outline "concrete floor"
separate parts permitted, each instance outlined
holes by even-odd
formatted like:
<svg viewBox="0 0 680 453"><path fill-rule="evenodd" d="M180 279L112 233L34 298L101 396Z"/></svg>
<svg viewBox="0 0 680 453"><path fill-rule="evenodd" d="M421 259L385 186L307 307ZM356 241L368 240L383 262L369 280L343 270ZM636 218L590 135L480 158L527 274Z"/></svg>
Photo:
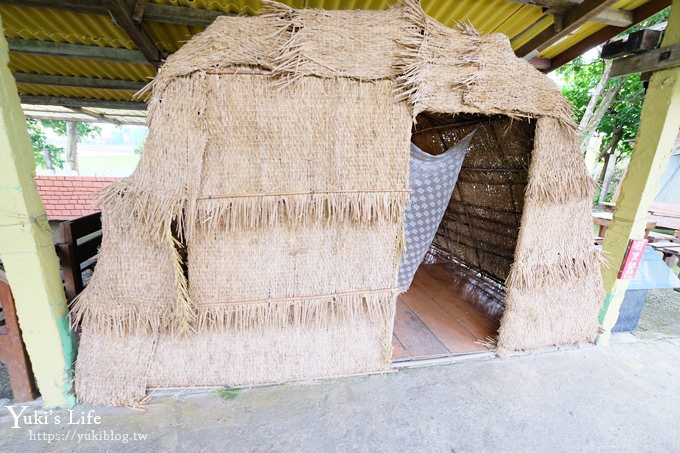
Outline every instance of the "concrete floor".
<svg viewBox="0 0 680 453"><path fill-rule="evenodd" d="M614 345L531 354L501 359L481 359L425 368L403 369L395 373L230 391L179 392L153 396L144 411L124 408L97 408L93 414L101 417L100 424L68 424L69 411L47 411L41 425L20 424L20 428L12 429L13 420L7 408L0 411L0 451L240 451L398 451L469 452L492 451L655 451L680 451L680 315L674 323L653 321L644 312L639 333L616 335ZM673 307L664 306L664 310L680 310L680 296L669 293ZM78 405L72 414L75 422L91 408ZM101 439L129 435L128 442ZM49 435L72 436L68 440L46 439ZM133 433L145 435L146 440L132 440ZM40 408L33 404L26 413Z"/></svg>

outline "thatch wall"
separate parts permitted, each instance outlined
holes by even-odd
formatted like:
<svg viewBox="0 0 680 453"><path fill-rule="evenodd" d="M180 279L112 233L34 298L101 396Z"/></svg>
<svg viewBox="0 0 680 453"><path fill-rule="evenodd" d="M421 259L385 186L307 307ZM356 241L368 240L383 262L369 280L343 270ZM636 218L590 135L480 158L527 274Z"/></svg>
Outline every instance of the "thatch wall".
<svg viewBox="0 0 680 453"><path fill-rule="evenodd" d="M82 344L76 369L76 389L81 400L98 404L121 404L140 398L147 387L258 383L379 371L388 368L397 286L397 268L403 249L403 218L408 196L408 160L411 125L419 113L455 115L472 114L491 116L480 128L477 147L484 152L472 153L437 240L464 260L507 282L507 307L500 330L499 351L591 340L596 332L596 314L601 298L597 257L590 244L589 202L593 186L578 151L568 105L552 82L515 56L502 35L479 36L472 30L450 30L426 16L417 2L408 1L387 11L341 11L295 10L269 2L262 17L222 17L169 58L147 90L149 96L149 134L141 162L133 176L110 187L103 196L104 232L100 266L74 308L74 319L83 323ZM547 235L560 235L566 223L574 229L553 242ZM453 136L474 127L457 125L447 132ZM129 230L134 245L119 248ZM552 295L552 291L570 286L580 290ZM533 155L526 153L536 124Z"/></svg>

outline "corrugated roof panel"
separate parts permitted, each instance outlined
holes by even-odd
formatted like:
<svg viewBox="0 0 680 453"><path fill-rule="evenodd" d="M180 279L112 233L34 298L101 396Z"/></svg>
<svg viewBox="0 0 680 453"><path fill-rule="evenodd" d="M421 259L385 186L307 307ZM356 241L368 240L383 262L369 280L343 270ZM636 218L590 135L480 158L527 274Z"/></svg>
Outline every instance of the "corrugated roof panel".
<svg viewBox="0 0 680 453"><path fill-rule="evenodd" d="M554 23L554 17L551 15L547 15L542 17L531 26L530 30L525 31L514 37L511 42L512 48L516 50L521 47L543 31L549 27Z"/></svg>
<svg viewBox="0 0 680 453"><path fill-rule="evenodd" d="M613 8L618 9L632 10L648 2L650 0L621 0L614 5Z"/></svg>
<svg viewBox="0 0 680 453"><path fill-rule="evenodd" d="M148 82L155 76L155 72L151 66L147 65L110 62L64 57L41 56L22 54L11 52L9 67L14 72L23 72L28 73L83 77L99 78Z"/></svg>
<svg viewBox="0 0 680 453"><path fill-rule="evenodd" d="M491 33L499 25L521 8L522 5L501 0L494 0L486 2L468 2L466 17L479 32L484 33Z"/></svg>
<svg viewBox="0 0 680 453"><path fill-rule="evenodd" d="M518 35L530 25L541 19L543 15L541 8L524 5L512 15L494 29L493 32L504 33L511 39Z"/></svg>
<svg viewBox="0 0 680 453"><path fill-rule="evenodd" d="M114 25L110 18L102 16L74 13L66 11L2 4L0 8L0 15L2 15L5 37L31 39L108 47L135 49L132 41L124 32Z"/></svg>
<svg viewBox="0 0 680 453"><path fill-rule="evenodd" d="M572 34L561 40L541 53L540 56L550 58L560 54L569 48L585 39L589 36L605 27L607 25L590 22L588 22Z"/></svg>
<svg viewBox="0 0 680 453"><path fill-rule="evenodd" d="M232 13L252 15L259 14L261 3L260 1L246 0L152 0L152 3L181 6L202 9L222 11L228 13ZM304 0L300 0L293 2L281 0L281 2L286 4L297 3L295 7L300 8L304 6Z"/></svg>
<svg viewBox="0 0 680 453"><path fill-rule="evenodd" d="M498 22L495 22L492 26L492 22L497 21L499 16L506 18L520 6L503 0L492 0L481 2L470 0L462 0L458 2L444 2L436 0L422 0L422 6L426 13L443 24L449 26L454 26L460 22L470 22L479 31L485 33L491 31ZM495 18L488 18L491 14Z"/></svg>
<svg viewBox="0 0 680 453"><path fill-rule="evenodd" d="M115 109L111 109L95 107L88 107L84 109L85 111L95 113L102 115L108 115L129 116L141 118L145 118L148 113L144 110L133 110Z"/></svg>
<svg viewBox="0 0 680 453"><path fill-rule="evenodd" d="M204 30L204 28L198 27L190 27L182 25L152 22L145 22L144 25L146 30L151 38L160 49L171 53L175 52L194 35Z"/></svg>
<svg viewBox="0 0 680 453"><path fill-rule="evenodd" d="M20 95L65 97L76 98L87 98L109 100L129 101L135 92L103 89L81 88L47 85L28 84L20 83L17 86Z"/></svg>

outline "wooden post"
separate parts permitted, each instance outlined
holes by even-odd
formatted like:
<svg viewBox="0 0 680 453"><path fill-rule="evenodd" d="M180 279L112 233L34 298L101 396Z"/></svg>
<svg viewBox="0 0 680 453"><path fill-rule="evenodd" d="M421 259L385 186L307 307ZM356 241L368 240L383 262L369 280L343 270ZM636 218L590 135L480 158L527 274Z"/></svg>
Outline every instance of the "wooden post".
<svg viewBox="0 0 680 453"><path fill-rule="evenodd" d="M621 189L612 223L604 242L604 253L609 265L602 266L602 272L606 296L599 316L600 334L596 340L597 344L607 344L613 327L617 321L620 307L628 287L628 281L618 279L618 272L630 240L643 238L647 221L647 213L658 191L659 181L668 164L680 124L680 66L658 71L652 75L644 102L636 145L625 177L621 184ZM668 46L680 43L680 0L673 0L672 7L662 46Z"/></svg>
<svg viewBox="0 0 680 453"><path fill-rule="evenodd" d="M78 139L78 135L77 128L79 123L71 121L66 121L67 141L67 159L70 165L72 171L79 172L77 156Z"/></svg>
<svg viewBox="0 0 680 453"><path fill-rule="evenodd" d="M33 179L35 166L32 148L27 131L25 118L21 109L16 85L8 66L8 47L4 35L0 33L0 228L0 254L14 297L17 314L27 352L31 360L35 377L46 406L72 405L76 402L72 393L71 372L75 352L73 337L69 327L68 311L61 282L58 262L44 208ZM0 32L2 31L2 22L0 17Z"/></svg>
<svg viewBox="0 0 680 453"><path fill-rule="evenodd" d="M601 186L601 190L599 196L599 203L606 202L606 198L608 194L610 184L615 170L616 162L616 154L614 150L607 158L605 161L606 168L603 180Z"/></svg>

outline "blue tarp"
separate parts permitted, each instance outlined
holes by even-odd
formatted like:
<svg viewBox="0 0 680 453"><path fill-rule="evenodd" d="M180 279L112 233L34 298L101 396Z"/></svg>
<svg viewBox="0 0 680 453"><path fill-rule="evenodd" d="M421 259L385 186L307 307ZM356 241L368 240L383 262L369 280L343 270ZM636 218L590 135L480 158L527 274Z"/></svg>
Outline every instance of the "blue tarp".
<svg viewBox="0 0 680 453"><path fill-rule="evenodd" d="M655 201L659 202L674 203L680 203L680 154L672 155L665 172L660 181L660 189Z"/></svg>
<svg viewBox="0 0 680 453"><path fill-rule="evenodd" d="M673 273L666 263L665 264L657 252L649 245L647 245L639 268L636 277L630 281L628 290L647 289L677 288L680 287L680 281Z"/></svg>

